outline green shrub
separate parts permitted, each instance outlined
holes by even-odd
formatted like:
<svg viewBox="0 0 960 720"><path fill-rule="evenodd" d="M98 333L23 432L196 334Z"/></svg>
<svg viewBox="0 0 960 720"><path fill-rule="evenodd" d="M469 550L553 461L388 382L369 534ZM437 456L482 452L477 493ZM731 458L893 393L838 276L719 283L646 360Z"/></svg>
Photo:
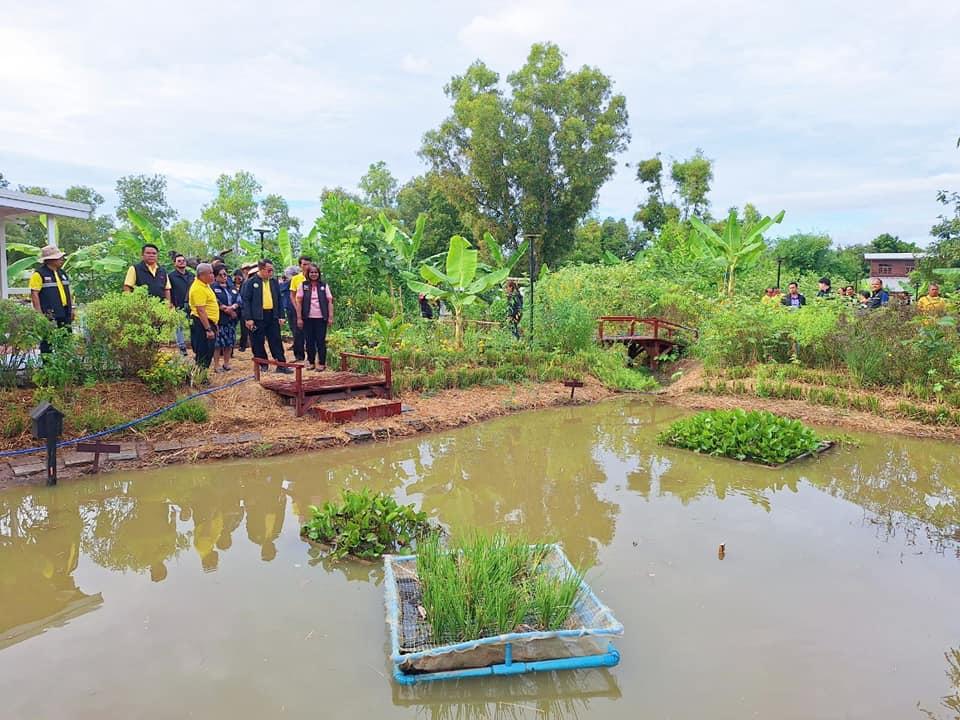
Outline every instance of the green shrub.
<svg viewBox="0 0 960 720"><path fill-rule="evenodd" d="M422 536L431 530L426 513L421 511L416 511L412 505L400 505L391 497L383 493L373 493L365 487L359 491L343 489L340 503L328 502L321 507L309 505L310 517L302 527L301 534L309 540L326 544L332 547L331 555L336 558L352 555L362 558L376 558L386 553L408 548L413 540Z"/></svg>
<svg viewBox="0 0 960 720"><path fill-rule="evenodd" d="M180 403L156 417L144 423L143 427L165 424L189 423L200 424L206 423L209 419L209 410L207 402L202 398L194 398Z"/></svg>
<svg viewBox="0 0 960 720"><path fill-rule="evenodd" d="M781 417L765 411L745 411L737 409L706 411L677 421L657 436L660 443L697 452L772 465L783 463L800 455L817 449L821 441L814 431L798 421Z"/></svg>
<svg viewBox="0 0 960 720"><path fill-rule="evenodd" d="M158 353L153 366L148 369L138 371L138 375L151 392L158 395L180 388L189 382L196 366L176 356Z"/></svg>
<svg viewBox="0 0 960 720"><path fill-rule="evenodd" d="M51 335L54 327L50 321L31 307L10 299L0 299L0 345L5 346L5 352L0 353L0 385L7 387L17 384L22 372L31 369L35 363L33 354L40 342Z"/></svg>
<svg viewBox="0 0 960 720"><path fill-rule="evenodd" d="M77 430L81 434L99 432L123 423L126 418L114 409L104 404L99 398L94 396L82 404L72 421Z"/></svg>
<svg viewBox="0 0 960 720"><path fill-rule="evenodd" d="M33 373L33 382L39 386L62 388L77 385L91 385L120 376L120 367L111 357L104 345L92 339L86 341L66 327L52 331L49 341L51 352L43 356L41 364Z"/></svg>
<svg viewBox="0 0 960 720"><path fill-rule="evenodd" d="M183 313L172 309L162 300L149 296L143 286L130 293L113 293L89 304L85 312L85 325L92 343L102 345L119 365L124 377L137 377L139 372L153 367L161 344L170 340L177 325L185 323Z"/></svg>
<svg viewBox="0 0 960 720"><path fill-rule="evenodd" d="M722 367L739 366L768 361L787 362L793 350L789 332L788 310L762 303L753 299L734 298L719 306L700 326L700 336L694 350L707 366Z"/></svg>
<svg viewBox="0 0 960 720"><path fill-rule="evenodd" d="M534 334L534 343L537 348L548 351L556 351L570 354L585 349L595 342L597 324L596 319L580 300L563 298L556 300L547 299L535 305Z"/></svg>
<svg viewBox="0 0 960 720"><path fill-rule="evenodd" d="M617 346L608 349L592 348L581 355L588 361L589 371L599 379L603 384L609 388L620 390L649 391L658 387L656 380L646 371L632 368L627 366L627 355L625 347Z"/></svg>

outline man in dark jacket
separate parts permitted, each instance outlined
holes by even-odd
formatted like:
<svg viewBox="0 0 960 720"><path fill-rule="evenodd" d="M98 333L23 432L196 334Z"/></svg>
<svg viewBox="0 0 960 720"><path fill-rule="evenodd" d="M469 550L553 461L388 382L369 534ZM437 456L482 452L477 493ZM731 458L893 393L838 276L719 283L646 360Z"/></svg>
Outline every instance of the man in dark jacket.
<svg viewBox="0 0 960 720"><path fill-rule="evenodd" d="M29 282L33 307L54 322L58 328L69 327L74 318L69 278L62 268L65 254L53 245L47 245L40 250L42 264L32 275ZM44 340L40 345L40 351L45 354L50 352L49 344Z"/></svg>
<svg viewBox="0 0 960 720"><path fill-rule="evenodd" d="M254 357L266 360L265 340L269 346L271 355L277 362L286 362L280 333L281 305L279 282L273 277L274 269L273 263L268 260L261 260L258 264L258 272L247 279L241 291L243 320L250 333ZM277 367L276 372L287 374L291 372L289 368Z"/></svg>
<svg viewBox="0 0 960 720"><path fill-rule="evenodd" d="M788 293L782 297L781 304L784 306L794 308L798 308L804 306L806 302L805 296L798 291L798 284L795 282L790 282L788 288Z"/></svg>
<svg viewBox="0 0 960 720"><path fill-rule="evenodd" d="M171 290L171 303L175 309L182 311L189 319L190 311L188 303L188 293L196 276L188 269L186 257L180 253L175 253L174 258L174 269L168 274ZM178 326L176 333L176 339L181 355L186 356L187 354L183 327Z"/></svg>

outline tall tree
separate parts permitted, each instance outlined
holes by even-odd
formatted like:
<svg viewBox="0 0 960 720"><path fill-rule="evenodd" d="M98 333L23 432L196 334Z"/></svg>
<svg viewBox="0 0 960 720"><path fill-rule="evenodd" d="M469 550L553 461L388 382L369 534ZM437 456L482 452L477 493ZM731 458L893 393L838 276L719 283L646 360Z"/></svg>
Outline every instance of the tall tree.
<svg viewBox="0 0 960 720"><path fill-rule="evenodd" d="M301 223L299 218L291 215L288 202L280 194L269 194L259 203L264 223L275 236L283 228L287 228L293 242L299 243Z"/></svg>
<svg viewBox="0 0 960 720"><path fill-rule="evenodd" d="M463 220L485 219L499 226L493 234L515 244L518 233L541 234L537 256L548 264L563 256L573 244L576 225L593 208L600 187L612 174L616 165L615 156L625 148L629 138L625 97L613 93L611 80L595 68L586 67L572 73L564 67L562 52L555 44L534 44L523 67L508 76L509 96L499 87L500 76L478 60L462 76L453 77L444 90L452 102L452 114L438 128L425 134L421 154L437 172L465 180L461 187L465 196L457 199Z"/></svg>
<svg viewBox="0 0 960 720"><path fill-rule="evenodd" d="M115 189L118 199L115 215L120 221L126 223L128 219L127 211L132 210L147 218L156 228L165 229L176 219L177 213L168 203L166 195L167 189L167 178L161 174L149 175L139 174L123 176L117 180Z"/></svg>
<svg viewBox="0 0 960 720"><path fill-rule="evenodd" d="M358 185L362 193L363 202L372 208L381 209L391 208L396 205L399 183L389 170L385 162L381 160L370 165L367 171L361 178Z"/></svg>
<svg viewBox="0 0 960 720"><path fill-rule="evenodd" d="M399 218L408 233L412 233L418 217L422 214L426 215L427 219L420 248L420 257L427 257L443 252L447 249L450 237L454 235L470 236L471 232L469 225L463 222L456 204L447 195L445 179L436 173L430 172L423 175L414 177L399 190L397 208Z"/></svg>
<svg viewBox="0 0 960 720"><path fill-rule="evenodd" d="M704 156L701 149L697 148L693 156L684 161L674 161L671 166L671 177L676 187L677 193L681 201L681 208L683 220L693 216L704 220L709 206L708 195L713 178L712 161Z"/></svg>
<svg viewBox="0 0 960 720"><path fill-rule="evenodd" d="M201 209L201 220L206 241L212 250L232 249L239 254L240 248L240 240L248 240L252 235L252 228L258 217L258 203L256 197L263 189L252 173L240 170L233 175L221 174L217 180L217 196L212 202Z"/></svg>
<svg viewBox="0 0 960 720"><path fill-rule="evenodd" d="M900 240L898 236L894 236L888 233L883 233L872 240L870 244L870 248L869 252L884 253L894 253L917 252L921 250L915 243Z"/></svg>

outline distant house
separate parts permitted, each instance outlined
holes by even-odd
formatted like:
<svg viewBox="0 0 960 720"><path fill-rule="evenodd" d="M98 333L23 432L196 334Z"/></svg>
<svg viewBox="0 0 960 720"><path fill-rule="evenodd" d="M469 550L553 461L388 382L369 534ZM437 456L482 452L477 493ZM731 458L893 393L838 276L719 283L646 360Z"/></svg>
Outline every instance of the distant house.
<svg viewBox="0 0 960 720"><path fill-rule="evenodd" d="M923 253L864 253L864 259L868 262L870 267L869 274L871 278L878 278L882 280L886 289L893 293L908 293L912 291L909 285L909 274L915 270L916 262L925 255Z"/></svg>

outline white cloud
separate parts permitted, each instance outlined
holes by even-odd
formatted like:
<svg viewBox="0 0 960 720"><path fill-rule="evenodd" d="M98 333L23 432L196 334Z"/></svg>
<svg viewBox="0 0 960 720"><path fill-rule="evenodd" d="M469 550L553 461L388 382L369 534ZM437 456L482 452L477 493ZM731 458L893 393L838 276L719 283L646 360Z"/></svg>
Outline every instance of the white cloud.
<svg viewBox="0 0 960 720"><path fill-rule="evenodd" d="M960 3L897 0L808 0L735 0L713 5L694 0L668 2L490 0L483 8L418 0L342 7L333 15L323 3L277 0L267 8L255 0L201 3L171 0L158 10L113 3L68 4L57 0L35 0L4 8L0 42L0 168L12 181L58 188L74 183L109 186L107 178L135 172L164 172L170 176L171 195L182 215L193 217L220 172L251 169L268 190L311 204L323 186L353 186L370 162L383 159L401 179L423 170L416 153L422 135L450 112L442 84L479 57L504 77L522 64L532 42L554 41L567 53L567 66L597 65L627 97L633 142L616 176L600 193L601 211L630 218L643 191L623 164L662 150L665 156L687 157L698 145L716 161L713 206L717 211L749 201L785 210L797 227L840 228L850 237L882 225L894 234L922 236L938 211L931 191L959 185L960 151L955 150L960 99L954 91L960 51L953 36L960 18ZM458 42L432 44L428 57L411 49L411 37L455 38Z"/></svg>
<svg viewBox="0 0 960 720"><path fill-rule="evenodd" d="M429 73L431 69L431 64L429 60L423 57L410 53L406 53L401 60L401 67L405 72L416 75L424 75Z"/></svg>

